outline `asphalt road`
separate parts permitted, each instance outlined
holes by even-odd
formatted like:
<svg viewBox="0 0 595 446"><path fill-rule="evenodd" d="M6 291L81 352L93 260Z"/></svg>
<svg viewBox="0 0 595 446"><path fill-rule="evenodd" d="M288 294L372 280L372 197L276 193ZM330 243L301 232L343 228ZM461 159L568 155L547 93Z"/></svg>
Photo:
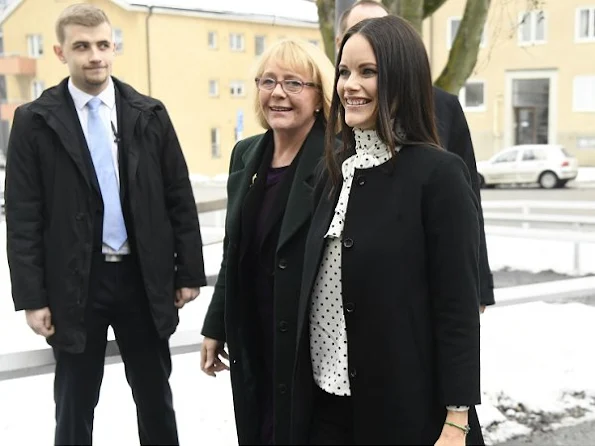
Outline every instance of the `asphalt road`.
<svg viewBox="0 0 595 446"><path fill-rule="evenodd" d="M554 201L558 200L567 201L588 201L595 202L595 182L591 183L569 183L566 188L559 189L545 190L536 186L510 187L503 186L493 189L482 189L481 193L482 201L499 200L535 200Z"/></svg>

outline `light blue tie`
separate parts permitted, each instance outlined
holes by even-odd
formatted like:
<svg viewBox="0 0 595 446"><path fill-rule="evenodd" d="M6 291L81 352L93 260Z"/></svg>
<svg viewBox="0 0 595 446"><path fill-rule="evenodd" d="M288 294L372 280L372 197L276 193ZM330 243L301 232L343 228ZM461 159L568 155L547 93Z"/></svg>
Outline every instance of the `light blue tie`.
<svg viewBox="0 0 595 446"><path fill-rule="evenodd" d="M88 138L89 148L101 192L104 206L103 225L103 242L111 248L117 251L121 248L127 239L127 234L121 206L119 188L113 161L111 150L112 145L107 130L100 117L99 110L102 100L94 96L87 104L89 112L88 117Z"/></svg>

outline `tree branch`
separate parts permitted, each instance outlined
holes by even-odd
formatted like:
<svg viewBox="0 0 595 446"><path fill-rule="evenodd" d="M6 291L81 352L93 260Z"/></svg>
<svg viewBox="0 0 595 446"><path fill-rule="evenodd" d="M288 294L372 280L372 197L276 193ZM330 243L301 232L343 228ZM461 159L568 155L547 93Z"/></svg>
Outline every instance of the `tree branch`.
<svg viewBox="0 0 595 446"><path fill-rule="evenodd" d="M491 1L492 0L467 0L465 10L457 34L450 51L448 61L438 79L436 80L435 85L453 94L457 94L473 71L477 61L481 39Z"/></svg>
<svg viewBox="0 0 595 446"><path fill-rule="evenodd" d="M424 1L423 10L423 19L427 18L436 12L447 0L426 0Z"/></svg>

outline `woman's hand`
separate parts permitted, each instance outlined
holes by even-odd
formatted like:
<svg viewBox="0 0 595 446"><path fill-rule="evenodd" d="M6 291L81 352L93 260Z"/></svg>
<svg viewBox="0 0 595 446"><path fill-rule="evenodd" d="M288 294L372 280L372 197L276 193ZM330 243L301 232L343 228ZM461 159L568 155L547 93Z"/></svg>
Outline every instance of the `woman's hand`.
<svg viewBox="0 0 595 446"><path fill-rule="evenodd" d="M464 446L466 443L465 438L466 434L462 429L448 424L444 424L441 434L434 446ZM450 422L460 426L466 426L468 422L468 411L451 411L447 411L446 422Z"/></svg>
<svg viewBox="0 0 595 446"><path fill-rule="evenodd" d="M230 358L224 348L224 342L206 337L203 340L201 350L201 368L203 372L210 376L215 377L218 372L229 369L228 365L221 360L221 357L227 360Z"/></svg>

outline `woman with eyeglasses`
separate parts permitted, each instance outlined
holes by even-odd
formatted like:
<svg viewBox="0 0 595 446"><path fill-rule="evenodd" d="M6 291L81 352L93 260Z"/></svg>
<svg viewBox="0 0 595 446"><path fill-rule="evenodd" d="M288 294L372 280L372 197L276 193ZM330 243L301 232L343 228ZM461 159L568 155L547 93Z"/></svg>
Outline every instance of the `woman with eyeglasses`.
<svg viewBox="0 0 595 446"><path fill-rule="evenodd" d="M312 192L317 179L318 167L324 153L324 135L329 113L334 69L325 54L313 44L284 39L271 47L262 55L257 68L255 82L256 87L255 108L257 118L267 132L238 142L233 150L227 187L228 199L223 259L219 275L202 330L201 369L210 376L229 368L221 359L229 359L238 440L240 444L287 444L289 440L291 375L295 351L296 331L296 313L302 270L304 246L312 211Z"/></svg>

